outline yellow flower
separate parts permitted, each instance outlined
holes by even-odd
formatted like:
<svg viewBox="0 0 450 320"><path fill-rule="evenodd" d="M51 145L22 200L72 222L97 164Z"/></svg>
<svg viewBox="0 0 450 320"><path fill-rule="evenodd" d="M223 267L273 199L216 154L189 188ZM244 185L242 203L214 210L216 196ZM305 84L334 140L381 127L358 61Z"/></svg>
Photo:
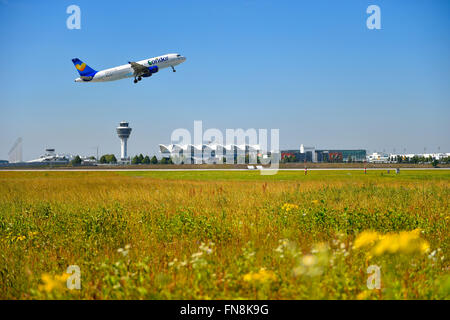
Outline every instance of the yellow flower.
<svg viewBox="0 0 450 320"><path fill-rule="evenodd" d="M19 235L17 236L12 236L11 241L17 241L15 242L19 241L22 241L26 239L26 237L24 234L23 236Z"/></svg>
<svg viewBox="0 0 450 320"><path fill-rule="evenodd" d="M416 229L411 231L403 231L399 233L390 233L383 235L379 235L375 232L370 231L366 231L360 234L355 241L353 249L358 249L367 246L372 246L372 249L367 253L368 257L379 256L386 253L395 254L399 253L410 254L418 252L419 253L427 253L430 249L429 243L425 240L420 238L420 229Z"/></svg>
<svg viewBox="0 0 450 320"><path fill-rule="evenodd" d="M353 248L356 249L370 245L372 245L379 237L378 233L373 231L365 231L358 235L358 236L355 241Z"/></svg>
<svg viewBox="0 0 450 320"><path fill-rule="evenodd" d="M282 205L281 209L287 212L292 211L290 210L298 209L299 207L298 205L287 203L286 203Z"/></svg>
<svg viewBox="0 0 450 320"><path fill-rule="evenodd" d="M430 251L430 246L428 242L424 241L423 241L420 247L421 254L422 253L424 254Z"/></svg>
<svg viewBox="0 0 450 320"><path fill-rule="evenodd" d="M360 292L357 296L357 300L365 300L370 296L371 292L366 290L367 291L364 291Z"/></svg>
<svg viewBox="0 0 450 320"><path fill-rule="evenodd" d="M318 204L320 202L317 200L312 200L313 205L314 204Z"/></svg>
<svg viewBox="0 0 450 320"><path fill-rule="evenodd" d="M243 276L243 280L246 282L255 282L262 283L274 281L276 280L276 275L271 271L267 271L266 269L262 268L257 272L256 273L252 272L248 273Z"/></svg>
<svg viewBox="0 0 450 320"><path fill-rule="evenodd" d="M53 277L49 274L46 273L42 274L41 279L43 283L43 284L38 286L40 291L45 291L49 293L56 289L57 290L59 290L64 289L64 285L67 280L69 276L69 274L65 273L59 276L57 275Z"/></svg>

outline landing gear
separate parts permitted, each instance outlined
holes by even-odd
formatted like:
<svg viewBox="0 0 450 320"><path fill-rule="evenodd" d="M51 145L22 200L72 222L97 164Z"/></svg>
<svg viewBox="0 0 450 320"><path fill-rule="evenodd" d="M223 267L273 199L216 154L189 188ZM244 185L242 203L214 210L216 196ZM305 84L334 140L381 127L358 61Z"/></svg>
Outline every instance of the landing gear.
<svg viewBox="0 0 450 320"><path fill-rule="evenodd" d="M138 81L141 81L142 79L142 77L140 75L138 78Z"/></svg>
<svg viewBox="0 0 450 320"><path fill-rule="evenodd" d="M133 82L136 83L139 81L135 78Z"/></svg>
<svg viewBox="0 0 450 320"><path fill-rule="evenodd" d="M176 71L172 65L171 68L172 68L173 72L177 72Z"/></svg>

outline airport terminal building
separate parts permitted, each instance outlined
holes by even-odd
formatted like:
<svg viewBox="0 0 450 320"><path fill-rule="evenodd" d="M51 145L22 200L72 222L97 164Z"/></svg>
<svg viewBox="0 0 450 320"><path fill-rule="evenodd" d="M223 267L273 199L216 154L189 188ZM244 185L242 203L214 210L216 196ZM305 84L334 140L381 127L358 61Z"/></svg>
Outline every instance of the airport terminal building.
<svg viewBox="0 0 450 320"><path fill-rule="evenodd" d="M171 158L174 163L182 164L196 164L207 163L211 164L224 163L257 163L257 159L266 158L271 154L264 154L259 145L251 145L247 144L241 145L224 145L213 143L199 145L187 144L181 145L179 144L159 145L160 153L163 158ZM316 149L313 147L306 147L302 144L299 150L284 150L280 152L282 162L365 162L367 153L365 149L345 149L341 150L337 149Z"/></svg>
<svg viewBox="0 0 450 320"><path fill-rule="evenodd" d="M259 145L248 145L250 144L238 145L231 144L229 145L225 145L213 143L199 145L187 144L182 145L178 144L172 144L168 145L160 144L159 147L161 156L165 158L171 158L173 162L180 164L197 164L206 163L210 164L225 163L252 163L257 163L257 157L267 157L261 153L261 149Z"/></svg>
<svg viewBox="0 0 450 320"><path fill-rule="evenodd" d="M362 162L366 161L367 154L366 150L360 149L315 149L315 147L306 147L302 144L299 150L285 150L281 151L281 160L285 162Z"/></svg>

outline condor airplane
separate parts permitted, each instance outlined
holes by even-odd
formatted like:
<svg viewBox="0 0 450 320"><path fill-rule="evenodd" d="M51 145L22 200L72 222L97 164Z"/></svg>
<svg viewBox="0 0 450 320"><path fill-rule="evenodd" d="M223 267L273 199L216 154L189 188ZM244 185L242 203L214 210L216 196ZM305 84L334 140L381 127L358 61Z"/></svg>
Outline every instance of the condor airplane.
<svg viewBox="0 0 450 320"><path fill-rule="evenodd" d="M176 71L174 66L182 64L187 58L179 54L168 54L136 62L129 62L129 64L123 65L108 69L97 71L89 67L88 65L77 58L71 59L80 75L80 77L74 80L77 82L100 82L113 81L126 78L134 77L134 83L136 83L144 77L149 77L153 74L164 68L171 67L174 73Z"/></svg>

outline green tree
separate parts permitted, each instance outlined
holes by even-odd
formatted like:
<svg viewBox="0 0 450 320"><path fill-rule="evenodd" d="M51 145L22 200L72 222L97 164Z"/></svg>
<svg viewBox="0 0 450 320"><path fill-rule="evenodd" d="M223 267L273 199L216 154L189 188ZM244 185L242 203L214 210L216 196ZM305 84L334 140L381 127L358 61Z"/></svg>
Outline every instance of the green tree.
<svg viewBox="0 0 450 320"><path fill-rule="evenodd" d="M150 164L150 159L148 155L146 155L143 160L142 163L145 164Z"/></svg>
<svg viewBox="0 0 450 320"><path fill-rule="evenodd" d="M157 156L153 156L150 161L152 165L153 164L157 164L158 162L157 158L155 157Z"/></svg>
<svg viewBox="0 0 450 320"><path fill-rule="evenodd" d="M105 154L107 155L102 155L100 159L100 163L104 164L109 163L116 163L117 161L116 157L114 156L116 155L110 154Z"/></svg>
<svg viewBox="0 0 450 320"><path fill-rule="evenodd" d="M437 167L439 163L440 162L436 159L433 159L432 164L433 167Z"/></svg>
<svg viewBox="0 0 450 320"><path fill-rule="evenodd" d="M139 163L139 158L137 155L133 157L131 163L134 164L139 164L140 162Z"/></svg>
<svg viewBox="0 0 450 320"><path fill-rule="evenodd" d="M141 154L138 156L139 162L137 163L143 163L144 156Z"/></svg>
<svg viewBox="0 0 450 320"><path fill-rule="evenodd" d="M72 165L77 166L75 165L80 165L82 161L80 157L79 156L78 154L71 162Z"/></svg>

